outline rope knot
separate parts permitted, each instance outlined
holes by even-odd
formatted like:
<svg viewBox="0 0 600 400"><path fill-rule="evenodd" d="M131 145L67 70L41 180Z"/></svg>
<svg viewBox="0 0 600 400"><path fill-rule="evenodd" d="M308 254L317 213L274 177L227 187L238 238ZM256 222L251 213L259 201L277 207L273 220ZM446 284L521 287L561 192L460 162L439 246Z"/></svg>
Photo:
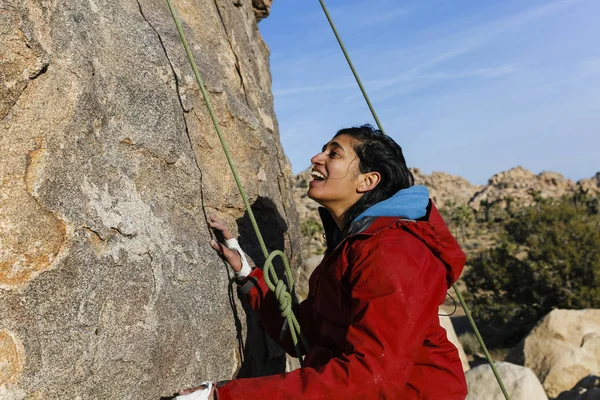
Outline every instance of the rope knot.
<svg viewBox="0 0 600 400"><path fill-rule="evenodd" d="M279 303L279 307L283 318L287 318L292 312L292 298L288 290L286 285L283 280L279 280L276 285L275 291L275 295Z"/></svg>

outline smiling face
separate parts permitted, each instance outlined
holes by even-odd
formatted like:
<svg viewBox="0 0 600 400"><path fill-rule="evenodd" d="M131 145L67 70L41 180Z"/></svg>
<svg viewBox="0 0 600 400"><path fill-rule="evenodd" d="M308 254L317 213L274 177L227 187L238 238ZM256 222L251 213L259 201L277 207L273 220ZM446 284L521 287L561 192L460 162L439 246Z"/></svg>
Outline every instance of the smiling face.
<svg viewBox="0 0 600 400"><path fill-rule="evenodd" d="M310 183L307 193L308 197L316 201L330 211L334 216L341 215L363 195L362 185L364 178L359 169L359 159L353 148L354 140L350 136L342 134L335 137L324 146L321 152L311 158L313 179Z"/></svg>
<svg viewBox="0 0 600 400"><path fill-rule="evenodd" d="M307 192L308 197L316 201L328 209L340 229L351 223L363 212L370 207L389 198L400 190L410 187L415 183L413 177L407 166L400 146L391 137L367 124L362 126L342 129L323 147L322 152L311 158L313 179Z"/></svg>

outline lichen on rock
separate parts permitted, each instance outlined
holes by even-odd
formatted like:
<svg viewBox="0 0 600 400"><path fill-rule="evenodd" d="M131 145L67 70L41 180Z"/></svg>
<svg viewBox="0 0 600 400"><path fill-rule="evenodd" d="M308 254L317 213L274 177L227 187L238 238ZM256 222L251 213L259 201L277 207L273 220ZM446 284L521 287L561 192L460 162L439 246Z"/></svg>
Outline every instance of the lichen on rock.
<svg viewBox="0 0 600 400"><path fill-rule="evenodd" d="M22 367L23 357L21 347L17 340L6 330L0 330L0 386L15 379L21 371Z"/></svg>

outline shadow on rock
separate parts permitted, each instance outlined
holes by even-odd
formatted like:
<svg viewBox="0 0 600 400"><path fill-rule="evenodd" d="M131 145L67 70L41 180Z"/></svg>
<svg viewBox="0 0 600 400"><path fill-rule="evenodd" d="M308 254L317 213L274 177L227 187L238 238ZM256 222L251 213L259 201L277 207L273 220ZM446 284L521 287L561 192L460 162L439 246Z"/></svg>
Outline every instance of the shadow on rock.
<svg viewBox="0 0 600 400"><path fill-rule="evenodd" d="M238 344L242 360L242 364L237 377L242 378L270 375L284 372L286 364L285 351L269 337L262 326L256 313L240 298L245 312L247 331L245 345L241 337L241 323L237 315L236 304L233 296L237 295L236 286L234 282L230 287L230 300L236 316L236 327L239 323L238 336ZM268 251L283 250L286 243L285 236L289 226L279 212L274 202L266 197L258 197L251 207L257 223ZM247 211L243 217L237 220L240 246L255 263L257 267L262 268L265 259ZM274 260L274 265L279 277L283 276L283 263L279 257Z"/></svg>

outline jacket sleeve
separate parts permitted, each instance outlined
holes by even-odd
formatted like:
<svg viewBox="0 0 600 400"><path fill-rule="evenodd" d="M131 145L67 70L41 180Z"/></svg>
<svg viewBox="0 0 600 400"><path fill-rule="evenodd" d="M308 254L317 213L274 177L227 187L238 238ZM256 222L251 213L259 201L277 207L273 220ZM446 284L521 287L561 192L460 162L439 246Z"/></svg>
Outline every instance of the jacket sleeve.
<svg viewBox="0 0 600 400"><path fill-rule="evenodd" d="M397 398L409 379L419 348L423 345L426 330L433 315L437 314L439 305L445 297L446 286L444 265L417 239L411 240L404 236L406 244L400 247L396 235L392 235L392 240L385 239L377 242L377 247L359 249L349 254L349 285L351 292L351 321L347 331L345 351L318 369L307 367L283 374L265 377L233 380L218 390L220 400L237 399L366 399Z"/></svg>
<svg viewBox="0 0 600 400"><path fill-rule="evenodd" d="M245 281L247 285L249 281L253 286L249 291L246 297L252 309L257 312L263 325L269 336L281 346L290 355L295 356L296 352L289 332L280 340L281 331L284 321L279 308L279 303L274 293L270 291L264 279L263 271L255 267ZM312 298L310 297L294 307L294 312L306 338L311 342L315 332L315 323L312 314Z"/></svg>

